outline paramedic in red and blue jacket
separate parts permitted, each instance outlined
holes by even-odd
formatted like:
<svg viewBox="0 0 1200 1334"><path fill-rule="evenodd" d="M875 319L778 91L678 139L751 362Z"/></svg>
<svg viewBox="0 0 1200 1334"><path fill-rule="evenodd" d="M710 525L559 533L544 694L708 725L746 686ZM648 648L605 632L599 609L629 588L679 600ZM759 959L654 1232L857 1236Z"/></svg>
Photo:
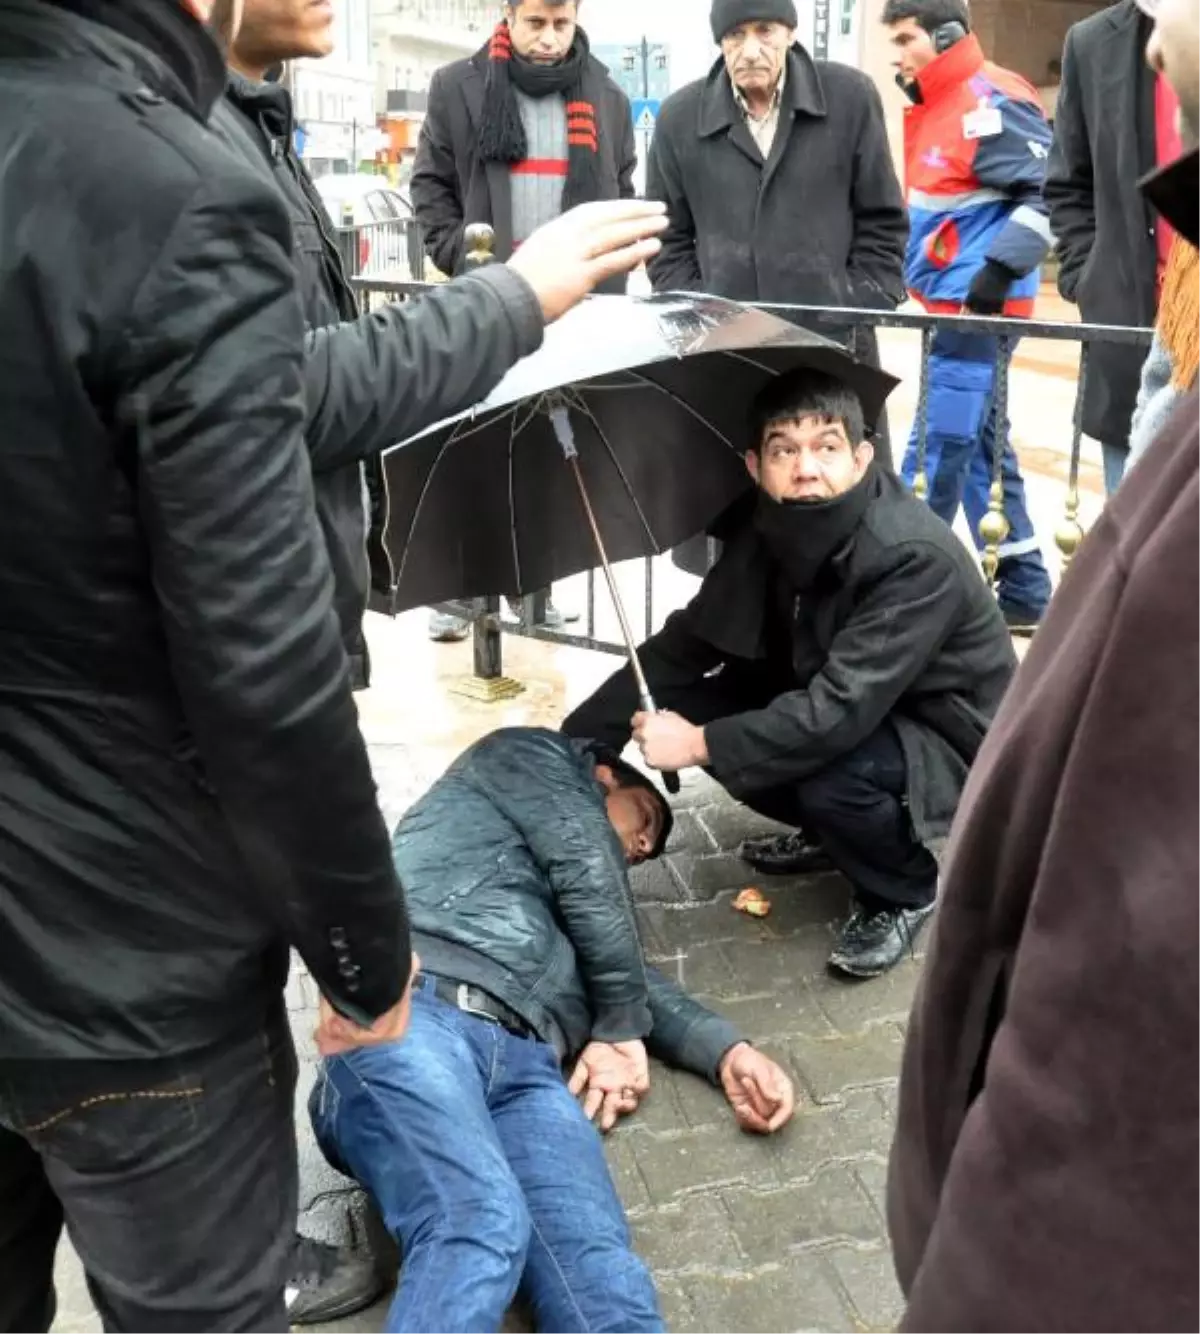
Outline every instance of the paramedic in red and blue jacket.
<svg viewBox="0 0 1200 1334"><path fill-rule="evenodd" d="M1019 76L985 60L978 40L971 32L966 0L887 0L881 20L889 28L898 82L912 100L905 119L906 192L911 226L906 258L908 292L933 313L1029 317L1039 288L1039 267L1051 246L1051 234L1041 193L1051 133L1036 90ZM979 522L986 510L996 448L1003 448L1004 510L1011 529L1003 545L997 580L1000 605L1011 627L1029 629L1039 621L1051 594L1050 583L1026 505L1025 491L1005 421L998 421L994 392L997 346L994 338L946 331L935 336L929 368L925 470L931 507L950 524L963 504L977 541ZM917 470L916 427L904 461L904 478L911 484Z"/></svg>

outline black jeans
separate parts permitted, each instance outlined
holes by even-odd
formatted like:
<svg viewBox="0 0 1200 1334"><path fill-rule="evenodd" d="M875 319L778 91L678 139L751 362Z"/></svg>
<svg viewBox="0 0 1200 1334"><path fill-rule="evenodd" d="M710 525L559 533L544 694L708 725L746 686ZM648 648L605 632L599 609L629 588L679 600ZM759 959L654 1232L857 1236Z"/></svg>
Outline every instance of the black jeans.
<svg viewBox="0 0 1200 1334"><path fill-rule="evenodd" d="M284 1290L298 1204L294 1119L296 1060L282 1003L268 1015L257 1014L235 1038L187 1055L142 1061L45 1061L43 1070L0 1061L0 1331L45 1331L54 1317L53 1264L64 1219L87 1276L90 1293L107 1330L200 1331L287 1330Z"/></svg>
<svg viewBox="0 0 1200 1334"><path fill-rule="evenodd" d="M915 836L905 798L908 777L906 761L894 726L887 721L854 749L798 783L741 794L741 799L759 814L803 829L808 836L821 842L836 868L852 883L858 901L868 910L922 907L934 902L938 867L931 853ZM770 691L749 677L721 672L681 691L659 691L655 699L659 707L674 710L697 726L770 703Z"/></svg>

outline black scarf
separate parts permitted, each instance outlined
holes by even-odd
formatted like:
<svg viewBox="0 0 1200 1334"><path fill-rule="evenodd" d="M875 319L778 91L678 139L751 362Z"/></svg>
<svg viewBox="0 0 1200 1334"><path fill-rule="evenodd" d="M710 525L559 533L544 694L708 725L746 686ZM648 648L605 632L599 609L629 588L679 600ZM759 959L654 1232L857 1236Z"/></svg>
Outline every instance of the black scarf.
<svg viewBox="0 0 1200 1334"><path fill-rule="evenodd" d="M508 24L502 21L495 30L487 48L488 62L479 146L483 161L514 165L526 160L527 142L513 85L532 98L563 94L567 103L568 171L563 194L563 210L598 198L599 174L597 169L599 126L589 73L590 47L584 30L577 29L571 49L561 63L543 66L523 59L513 51Z"/></svg>
<svg viewBox="0 0 1200 1334"><path fill-rule="evenodd" d="M776 501L760 489L753 521L754 527L794 589L804 591L812 587L818 575L853 536L869 504L879 494L879 480L873 462L862 479L847 492L826 501Z"/></svg>

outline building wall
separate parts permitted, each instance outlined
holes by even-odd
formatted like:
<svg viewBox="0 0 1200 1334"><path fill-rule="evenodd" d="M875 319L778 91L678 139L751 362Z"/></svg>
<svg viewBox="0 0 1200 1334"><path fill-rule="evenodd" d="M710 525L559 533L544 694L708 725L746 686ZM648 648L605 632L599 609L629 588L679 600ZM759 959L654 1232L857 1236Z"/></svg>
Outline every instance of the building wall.
<svg viewBox="0 0 1200 1334"><path fill-rule="evenodd" d="M299 59L292 64L291 81L297 120L304 130L303 155L314 175L355 170L359 161L375 156L374 74L371 57L371 0L339 0L335 7L334 52L324 59Z"/></svg>

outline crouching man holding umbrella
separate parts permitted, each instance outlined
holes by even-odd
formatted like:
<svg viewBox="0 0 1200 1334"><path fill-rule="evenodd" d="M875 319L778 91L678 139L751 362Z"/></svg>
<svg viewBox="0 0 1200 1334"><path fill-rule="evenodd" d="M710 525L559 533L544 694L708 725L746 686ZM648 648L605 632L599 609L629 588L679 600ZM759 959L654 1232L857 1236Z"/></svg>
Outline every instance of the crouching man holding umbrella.
<svg viewBox="0 0 1200 1334"><path fill-rule="evenodd" d="M745 846L742 854L763 871L787 873L833 866L851 882L855 902L828 962L841 973L868 978L892 968L933 910L938 870L932 849L946 835L971 764L1016 664L1001 613L969 554L944 524L873 460L860 400L841 378L800 369L772 380L754 399L745 463L755 487L724 524L731 536L693 601L639 648L641 666L660 713L639 712L636 678L625 666L564 722L566 734L597 740L619 752L633 736L649 766L667 771L702 765L738 799L796 832Z"/></svg>

